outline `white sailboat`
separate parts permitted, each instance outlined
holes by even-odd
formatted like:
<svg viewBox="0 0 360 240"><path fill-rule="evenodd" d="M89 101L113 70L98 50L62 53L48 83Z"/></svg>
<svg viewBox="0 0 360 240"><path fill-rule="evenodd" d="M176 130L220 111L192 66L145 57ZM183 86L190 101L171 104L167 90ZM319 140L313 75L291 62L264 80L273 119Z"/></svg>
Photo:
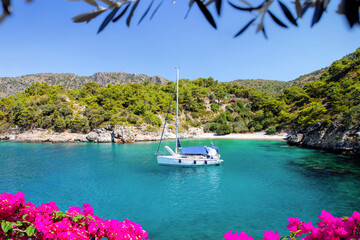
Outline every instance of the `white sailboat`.
<svg viewBox="0 0 360 240"><path fill-rule="evenodd" d="M157 161L159 165L187 166L189 167L194 166L199 166L220 165L223 161L218 153L218 147L214 146L209 147L205 146L181 147L180 142L178 136L178 92L179 72L179 68L176 68L177 72L176 81L176 141L175 152L169 146L165 146L165 148L170 155L158 155L159 149L161 144L162 134L160 141L157 154ZM165 121L163 131L164 132L166 121ZM169 110L172 103L170 101Z"/></svg>

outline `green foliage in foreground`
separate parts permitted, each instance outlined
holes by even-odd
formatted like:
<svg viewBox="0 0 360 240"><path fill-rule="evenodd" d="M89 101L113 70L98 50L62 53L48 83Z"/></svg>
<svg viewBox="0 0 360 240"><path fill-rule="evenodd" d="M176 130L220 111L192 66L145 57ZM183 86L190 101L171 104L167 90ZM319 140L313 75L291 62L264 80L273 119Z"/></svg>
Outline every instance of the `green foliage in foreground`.
<svg viewBox="0 0 360 240"><path fill-rule="evenodd" d="M192 81L183 79L179 82L179 90L180 130L186 130L190 127L203 127L205 132L216 132L217 134L242 133L265 130L270 134L277 128L305 128L317 122L322 122L327 127L333 122L337 122L347 128L357 128L360 124L360 48L355 53L335 62L325 70L318 81L309 82L302 87L294 86L286 88L275 97L255 89L242 86L233 82L225 83L220 83L211 78L200 78ZM159 130L166 115L175 84L171 81L164 85L147 83L141 84L137 83L108 85L104 87L94 82L90 82L80 89L67 90L61 85L50 86L46 83L36 83L17 95L0 99L0 132L4 132L16 125L25 129L43 128L56 131L87 132L93 129L111 125L122 124L136 126L146 125L146 129L153 131ZM175 100L173 98L169 119L170 128L174 130Z"/></svg>

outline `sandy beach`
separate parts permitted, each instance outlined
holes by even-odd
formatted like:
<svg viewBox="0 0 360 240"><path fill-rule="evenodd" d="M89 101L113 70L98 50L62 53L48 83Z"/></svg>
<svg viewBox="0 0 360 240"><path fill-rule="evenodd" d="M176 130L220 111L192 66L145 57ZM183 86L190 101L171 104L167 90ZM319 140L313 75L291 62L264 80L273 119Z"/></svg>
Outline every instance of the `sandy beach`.
<svg viewBox="0 0 360 240"><path fill-rule="evenodd" d="M202 139L229 139L248 140L270 140L285 141L288 135L287 133L284 133L272 135L268 135L264 132L254 132L256 133L237 134L231 133L233 134L223 135L218 135L214 133L205 133L194 136L193 138Z"/></svg>

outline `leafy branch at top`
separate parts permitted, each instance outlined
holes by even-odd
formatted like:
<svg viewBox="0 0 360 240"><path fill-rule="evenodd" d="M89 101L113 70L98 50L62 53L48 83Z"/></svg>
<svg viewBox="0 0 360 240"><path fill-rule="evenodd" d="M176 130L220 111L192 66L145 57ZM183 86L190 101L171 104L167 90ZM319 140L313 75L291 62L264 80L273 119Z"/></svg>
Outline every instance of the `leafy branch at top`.
<svg viewBox="0 0 360 240"><path fill-rule="evenodd" d="M229 0L227 2L227 3L235 9L241 12L250 13L252 19L233 37L237 37L240 35L252 25L256 25L256 32L262 32L267 39L264 20L266 15L269 15L274 22L281 27L288 28L285 22L273 13L270 9L274 4L279 7L288 21L295 26L298 26L297 21L302 18L307 11L311 8L314 9L311 26L313 26L320 21L330 2L330 0L295 0L292 4L295 11L295 15L286 4L279 0L265 0L260 4L254 5L245 0L238 0L241 5L236 4ZM82 0L96 7L98 9L91 13L87 13L79 15L73 18L74 22L89 22L89 21L108 9L113 9L103 22L99 29L98 34L107 26L110 21L116 22L123 16L124 16L131 4L132 8L126 20L127 27L129 26L140 0L120 0L116 1L108 0L102 0L100 1L106 3L107 8L99 7L96 0ZM189 14L190 10L194 4L198 6L203 15L213 28L217 28L214 14L211 13L210 8L211 5L215 5L216 15L221 16L223 6L226 2L221 0L189 0L189 9L185 17ZM350 27L360 23L359 14L360 0L341 0L337 12L346 16ZM159 4L154 4L155 0L152 0L148 6L139 21L138 24L142 22L149 12L153 11L150 20L155 15L164 0L159 1ZM123 5L124 7L123 11L115 18L115 14ZM143 1L146 5L149 1ZM158 6L155 8L152 6Z"/></svg>
<svg viewBox="0 0 360 240"><path fill-rule="evenodd" d="M256 32L262 32L267 39L264 17L267 15L278 25L283 28L288 28L287 24L277 16L269 9L272 7L278 7L281 11L288 22L295 26L298 26L298 22L310 8L314 9L311 23L311 27L319 22L331 1L329 0L295 0L290 3L285 3L280 0L264 0L262 3L255 5L246 0L238 0L238 3L234 3L235 0L230 0L226 1L220 0L189 0L189 9L184 18L186 18L195 3L211 26L216 29L217 25L215 19L216 16L221 16L223 5L228 4L241 13L246 13L251 15L249 22L242 27L234 37L237 37L246 31L251 26L256 26ZM88 23L92 20L108 10L110 11L103 21L98 30L98 34L105 29L110 22L118 22L121 18L126 16L126 25L129 27L133 19L134 14L140 4L147 4L146 10L141 16L138 22L139 25L149 14L151 20L155 15L165 0L140 1L142 0L66 0L69 1L82 1L96 8L91 12L83 13L72 18L73 21L77 23L84 22ZM345 16L350 27L360 24L359 14L360 0L341 0L338 6L337 13ZM11 12L11 0L1 0L3 7L3 13L0 17L0 24ZM216 14L212 14L210 6L215 6ZM33 0L25 0L29 2ZM292 5L291 9L288 5Z"/></svg>

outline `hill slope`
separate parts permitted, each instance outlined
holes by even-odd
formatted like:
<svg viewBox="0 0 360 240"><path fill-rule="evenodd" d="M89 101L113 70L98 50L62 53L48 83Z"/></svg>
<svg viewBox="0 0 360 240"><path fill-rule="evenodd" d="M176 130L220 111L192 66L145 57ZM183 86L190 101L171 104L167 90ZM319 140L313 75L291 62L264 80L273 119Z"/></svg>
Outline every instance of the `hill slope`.
<svg viewBox="0 0 360 240"><path fill-rule="evenodd" d="M286 88L293 86L303 87L305 84L319 80L321 76L328 68L328 67L306 74L301 76L291 81L286 81L288 82L276 80L253 79L240 79L232 81L233 82L241 86L244 86L250 88L255 88L255 89L266 93L272 96L275 96L281 94L284 90Z"/></svg>

